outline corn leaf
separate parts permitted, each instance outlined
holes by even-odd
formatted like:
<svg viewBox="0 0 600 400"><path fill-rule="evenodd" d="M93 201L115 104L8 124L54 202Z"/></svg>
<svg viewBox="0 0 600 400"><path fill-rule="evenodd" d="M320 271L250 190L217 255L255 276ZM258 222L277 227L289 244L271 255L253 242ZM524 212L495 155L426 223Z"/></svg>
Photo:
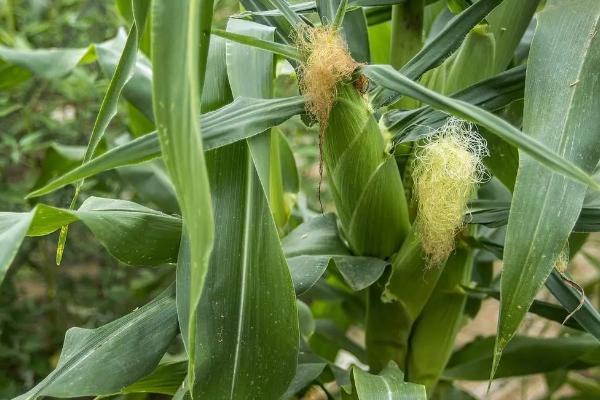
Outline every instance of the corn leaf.
<svg viewBox="0 0 600 400"><path fill-rule="evenodd" d="M351 382L351 387L343 389L342 398L348 400L424 400L427 398L424 386L411 383L404 382L404 375L397 365L392 362L378 375L373 375L363 371L356 367L352 367Z"/></svg>
<svg viewBox="0 0 600 400"><path fill-rule="evenodd" d="M582 169L591 172L600 159L600 148L597 143L600 126L600 101L595 90L596 68L600 61L600 40L593 33L600 29L600 3L588 0L575 3L558 0L550 2L539 16L538 24L530 52L525 94L524 129L533 140L545 143L551 151ZM508 221L501 289L501 305L494 367L498 364L502 352L514 334L537 292L547 279L575 224L581 210L587 187L546 169L533 161L530 154L522 154Z"/></svg>
<svg viewBox="0 0 600 400"><path fill-rule="evenodd" d="M287 388L295 374L299 336L296 303L291 279L268 204L246 142L242 141L207 153L207 162L210 174L216 225L216 242L211 258L205 287L198 309L202 319L197 321L198 367L198 383L195 390L201 398L229 399L250 398L278 398ZM189 244L184 242L180 254L177 275L178 309L181 327L184 332L191 322L186 316L189 305L190 281L186 278L190 269Z"/></svg>
<svg viewBox="0 0 600 400"><path fill-rule="evenodd" d="M584 331L584 329L575 319L571 318L567 319L569 313L565 308L560 305L540 300L534 300L528 312L542 317L548 320L556 322L570 328ZM462 286L462 288L469 296L469 297L477 299L488 298L500 299L500 294L499 290L494 288ZM580 303L572 305L573 310ZM550 282L551 278L546 282Z"/></svg>
<svg viewBox="0 0 600 400"><path fill-rule="evenodd" d="M200 300L213 244L214 230L208 175L206 170L202 140L197 115L200 111L200 96L208 51L213 5L212 0L179 0L167 2L152 2L152 32L153 98L154 112L163 159L175 188L184 222L185 232L191 244L190 253L188 310L189 324L182 334L187 337L188 371L189 390L192 398L197 398L196 389L200 379L199 367L201 362L200 351L196 344L196 330L197 310Z"/></svg>
<svg viewBox="0 0 600 400"><path fill-rule="evenodd" d="M519 66L468 87L451 95L453 99L464 101L491 112L499 110L507 106L512 102L523 98L525 79L525 66ZM393 110L386 113L382 116L382 123L394 136L394 143L397 144L421 139L429 135L432 131L444 124L448 116L445 112L439 111L428 105L414 110L407 111Z"/></svg>
<svg viewBox="0 0 600 400"><path fill-rule="evenodd" d="M243 34L236 33L215 28L212 31L213 34L232 41L265 50L288 58L292 60L300 60L300 56L295 47L275 42L271 40L266 40Z"/></svg>
<svg viewBox="0 0 600 400"><path fill-rule="evenodd" d="M574 289L571 284L565 281L557 270L553 270L549 276L545 283L547 287L562 306L568 313L573 313L572 318L576 320L579 325L600 341L600 314L594 307L588 298L584 296L582 300L581 293ZM474 241L472 239L469 243L474 247L485 250L491 253L499 259L502 259L504 248L502 244L482 239L478 239Z"/></svg>
<svg viewBox="0 0 600 400"><path fill-rule="evenodd" d="M272 4L272 5L278 9L282 14L288 22L294 28L304 23L304 21L293 11L291 7L286 0L269 0Z"/></svg>
<svg viewBox="0 0 600 400"><path fill-rule="evenodd" d="M129 265L158 265L170 262L175 262L181 230L181 219L161 213L128 201L89 197L78 210L61 209L39 204L29 213L0 213L0 227L2 232L0 248L0 282L4 276L11 262L26 236L38 236L47 235L66 225L79 220L87 226L105 248L116 258ZM146 239L142 242L138 241L142 234Z"/></svg>
<svg viewBox="0 0 600 400"><path fill-rule="evenodd" d="M300 96L287 98L267 100L243 98L238 98L232 103L217 110L203 115L200 119L200 124L205 150L211 150L250 137L279 124L294 116L304 112L304 99ZM101 155L53 180L44 186L31 192L27 197L38 197L49 193L85 177L91 176L112 169L139 163L160 157L160 145L157 133L153 132L114 148Z"/></svg>
<svg viewBox="0 0 600 400"><path fill-rule="evenodd" d="M507 67L514 56L516 48L523 36L541 0L504 0L500 5L490 12L486 18L490 31L495 36L496 49L494 62L495 66L494 70L497 72L503 71Z"/></svg>
<svg viewBox="0 0 600 400"><path fill-rule="evenodd" d="M556 153L537 140L523 133L502 119L484 110L469 103L438 94L422 86L396 71L391 66L379 65L373 65L362 68L368 77L382 86L424 102L435 108L482 126L505 141L520 149L545 166L576 181L586 184L596 189L600 189L600 185L587 173L574 163Z"/></svg>
<svg viewBox="0 0 600 400"><path fill-rule="evenodd" d="M234 97L245 96L259 98L271 98L273 93L273 84L274 58L273 54L233 42L228 41L226 62L227 66L227 73ZM281 228L286 224L290 213L290 204L286 203L283 183L281 163L279 149L280 132L268 129L263 132L249 139L248 143L261 183L269 201L269 205L277 226ZM242 34L263 40L274 40L274 28L248 21L236 19L230 19L227 26L228 32Z"/></svg>
<svg viewBox="0 0 600 400"><path fill-rule="evenodd" d="M553 270L545 284L548 289L559 302L565 310L570 313L574 312L573 317L579 324L583 328L589 333L593 335L600 342L600 314L587 297L583 298L583 306L580 306L581 300L581 294L577 291L563 279L557 271Z"/></svg>
<svg viewBox="0 0 600 400"><path fill-rule="evenodd" d="M276 28L275 35L277 42L290 45L293 44L293 38L292 36L294 23L290 24L286 19L279 17L283 15L279 9L275 9L278 13L271 15L274 6L271 0L240 0L240 2L244 7L247 10L257 14L253 16L255 21L264 25L272 26ZM264 15L260 14L265 11Z"/></svg>
<svg viewBox="0 0 600 400"><path fill-rule="evenodd" d="M123 89L133 74L136 64L136 58L138 46L143 33L149 6L149 0L132 0L133 22L118 62L112 75L106 92L101 103L84 156L83 163L91 160L110 122L117 113L117 107L119 98ZM60 265L68 231L68 226L64 226L61 230L58 241L56 256L56 264ZM70 208L74 208L78 198L80 188L83 184L83 180L77 181L75 193L71 201Z"/></svg>
<svg viewBox="0 0 600 400"><path fill-rule="evenodd" d="M483 200L470 202L470 209L467 221L473 224L481 224L493 228L503 226L508 223L511 203L505 201ZM586 205L585 202L572 229L573 232L596 232L600 231L600 207L596 205Z"/></svg>
<svg viewBox="0 0 600 400"><path fill-rule="evenodd" d="M330 263L334 264L348 285L355 290L361 290L373 284L383 273L387 262L377 258L352 256L340 238L334 214L325 214L308 220L299 226L282 239L282 244L291 271L297 295L301 294L309 290L321 277Z"/></svg>
<svg viewBox="0 0 600 400"><path fill-rule="evenodd" d="M410 60L399 70L402 74L407 76L409 79L416 80L427 71L439 65L458 48L469 31L497 6L504 0L482 0L475 3L454 18ZM377 108L396 102L402 93L393 88L387 87L379 82L375 82L383 86L374 91L372 103Z"/></svg>
<svg viewBox="0 0 600 400"><path fill-rule="evenodd" d="M590 335L571 336L556 338L544 338L517 336L506 347L503 358L496 372L497 378L543 373L565 368L576 368L576 364L590 354L597 353L600 349L600 345L596 339ZM494 346L495 337L477 338L454 353L443 375L447 379L476 380L488 380L492 364L492 350ZM583 363L579 368L588 368L589 364Z"/></svg>
<svg viewBox="0 0 600 400"><path fill-rule="evenodd" d="M14 399L23 400L35 399L41 396L62 397L77 397L107 395L115 393L151 372L156 366L177 333L177 315L175 311L174 289L170 287L156 299L131 313L96 329L71 328L66 333L63 348L56 368L43 380L28 392Z"/></svg>
<svg viewBox="0 0 600 400"><path fill-rule="evenodd" d="M71 49L36 49L36 50L12 48L0 45L0 59L31 73L46 79L51 79L63 77L73 70L78 65L93 61L95 57L93 45L85 48Z"/></svg>
<svg viewBox="0 0 600 400"><path fill-rule="evenodd" d="M159 364L156 369L146 376L132 384L120 390L120 394L139 393L155 393L169 395L174 395L185 378L187 371L187 360L182 361L168 362Z"/></svg>

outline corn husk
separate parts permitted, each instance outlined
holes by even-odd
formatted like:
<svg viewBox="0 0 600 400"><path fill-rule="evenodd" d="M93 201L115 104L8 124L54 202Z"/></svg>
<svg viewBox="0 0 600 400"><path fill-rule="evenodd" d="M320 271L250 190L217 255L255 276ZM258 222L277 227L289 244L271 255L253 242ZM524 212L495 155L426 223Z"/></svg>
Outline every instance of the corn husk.
<svg viewBox="0 0 600 400"><path fill-rule="evenodd" d="M323 145L323 158L337 211L344 235L355 254L370 256L387 257L397 251L410 228L407 207L401 178L393 156L385 152L385 144L377 123L359 92L350 84L338 85L336 100L330 112L327 127L324 132Z"/></svg>

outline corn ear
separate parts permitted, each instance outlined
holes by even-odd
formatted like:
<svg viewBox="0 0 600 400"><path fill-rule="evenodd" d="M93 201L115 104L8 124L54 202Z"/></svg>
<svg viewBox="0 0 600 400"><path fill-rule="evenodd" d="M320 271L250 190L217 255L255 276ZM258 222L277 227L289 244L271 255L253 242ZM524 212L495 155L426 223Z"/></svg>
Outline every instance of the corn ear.
<svg viewBox="0 0 600 400"><path fill-rule="evenodd" d="M410 227L406 201L399 171L392 155L387 153L382 135L376 122L360 93L350 84L338 85L336 101L332 107L323 140L323 159L328 175L331 189L344 235L354 253L360 255L369 256L388 257L399 248Z"/></svg>

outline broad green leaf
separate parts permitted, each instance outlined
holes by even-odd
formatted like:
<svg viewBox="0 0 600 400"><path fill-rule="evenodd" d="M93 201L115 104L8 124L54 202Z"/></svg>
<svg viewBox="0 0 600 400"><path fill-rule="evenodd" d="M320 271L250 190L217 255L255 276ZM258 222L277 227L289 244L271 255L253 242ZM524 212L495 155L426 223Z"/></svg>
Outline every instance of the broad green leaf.
<svg viewBox="0 0 600 400"><path fill-rule="evenodd" d="M58 48L29 50L31 49L15 49L3 46L0 46L0 59L15 66L22 68L46 79L53 79L62 77L71 72L76 66L93 60L95 56L93 45L87 48L73 49L62 49Z"/></svg>
<svg viewBox="0 0 600 400"><path fill-rule="evenodd" d="M189 392L192 398L199 398L196 391L201 374L198 369L202 361L200 354L201 350L196 344L197 337L196 332L197 310L205 280L214 238L214 226L209 184L204 155L200 126L197 116L200 111L200 97L208 52L213 6L213 0L177 0L166 2L156 1L152 2L152 31L153 105L162 156L176 191L184 223L184 234L190 242L189 291L187 298L188 329L181 329L187 340Z"/></svg>
<svg viewBox="0 0 600 400"><path fill-rule="evenodd" d="M235 97L244 96L258 98L271 98L273 93L274 65L274 57L271 53L229 41L227 41L227 72L232 91ZM248 143L262 185L268 199L270 208L279 229L286 225L291 209L285 202L280 157L279 152L280 148L279 144L280 132L268 130L249 139ZM248 21L236 19L230 19L226 31L265 40L274 40L274 28Z"/></svg>
<svg viewBox="0 0 600 400"><path fill-rule="evenodd" d="M588 335L553 338L544 338L517 336L508 344L496 373L497 378L535 374L548 372L564 368L575 368L577 363L587 355L598 352L600 345L596 339ZM476 380L485 380L489 379L492 363L492 351L494 346L495 336L477 339L455 352L442 376L447 379ZM584 368L589 366L586 364L582 364Z"/></svg>
<svg viewBox="0 0 600 400"><path fill-rule="evenodd" d="M323 359L307 351L304 351L299 354L296 374L285 393L281 396L281 400L288 400L298 392L314 381L320 376L327 365L327 362Z"/></svg>
<svg viewBox="0 0 600 400"><path fill-rule="evenodd" d="M558 154L534 138L523 133L505 121L491 113L469 103L438 94L422 86L396 71L390 66L379 65L363 66L363 70L368 77L377 83L394 91L419 100L435 108L482 126L505 141L518 148L549 169L554 170L574 180L600 190L600 185L587 173L574 163Z"/></svg>
<svg viewBox="0 0 600 400"><path fill-rule="evenodd" d="M135 265L159 265L164 263L175 262L181 230L181 219L161 213L128 201L90 197L76 210L61 209L39 204L29 213L0 213L0 229L2 241L0 250L0 279L4 276L12 260L16 254L25 236L38 236L47 235L62 227L78 220L82 221L92 232L104 247L115 257L126 264ZM139 237L145 237L142 242Z"/></svg>
<svg viewBox="0 0 600 400"><path fill-rule="evenodd" d="M397 69L401 68L419 52L423 46L423 27L425 7L425 0L411 0L392 7L391 25L392 29L390 41L390 64Z"/></svg>
<svg viewBox="0 0 600 400"><path fill-rule="evenodd" d="M488 111L496 111L508 106L511 102L523 98L525 79L525 66L520 66L509 70L459 91L450 96L454 99L464 101L482 108ZM382 116L382 123L394 136L394 143L397 144L422 139L429 135L431 131L441 126L446 120L448 115L429 106L425 106L418 109L407 111L393 110L386 113Z"/></svg>
<svg viewBox="0 0 600 400"><path fill-rule="evenodd" d="M0 213L0 282L2 282L10 265L17 254L19 248L23 240L26 235L34 215L29 213L24 214L18 213Z"/></svg>
<svg viewBox="0 0 600 400"><path fill-rule="evenodd" d="M200 124L205 151L211 150L255 135L271 127L278 125L293 116L304 112L304 100L302 95L288 98L263 100L239 97L232 103L217 110L203 115L200 119ZM160 145L157 133L153 132L120 146L116 147L57 178L46 185L30 193L27 197L36 197L50 193L66 185L111 169L139 163L160 157Z"/></svg>
<svg viewBox="0 0 600 400"><path fill-rule="evenodd" d="M600 2L589 0L576 2L556 0L549 2L540 14L530 53L526 83L523 127L531 139L543 143L560 158L568 160L582 170L592 172L600 158L598 142L600 126L600 101L596 89L597 67L600 63L600 39L590 33L600 29ZM522 154L510 211L505 244L504 263L501 286L501 305L494 365L498 364L502 351L513 336L537 292L547 279L575 224L581 210L587 187L542 167L532 159L530 154Z"/></svg>
<svg viewBox="0 0 600 400"><path fill-rule="evenodd" d="M158 209L168 214L175 214L179 213L179 208L174 188L168 176L161 160L152 160L148 162L123 168L117 170L118 175L125 183L132 187L139 198L146 204L150 203L157 206Z"/></svg>
<svg viewBox="0 0 600 400"><path fill-rule="evenodd" d="M352 256L340 238L334 214L325 214L306 221L282 239L282 244L292 275L296 292L299 295L310 289L321 277L330 263L334 264L348 285L354 290L361 290L373 284L383 273L387 262L377 258L369 257Z"/></svg>
<svg viewBox="0 0 600 400"><path fill-rule="evenodd" d="M508 223L511 202L490 200L478 200L470 203L469 213L467 217L467 221L472 224L481 224L493 228L503 226ZM588 206L585 202L572 229L573 232L596 232L600 231L600 207L593 205Z"/></svg>
<svg viewBox="0 0 600 400"><path fill-rule="evenodd" d="M61 354L56 367L48 376L28 392L16 398L15 400L35 399L41 396L60 397L75 397L109 395L145 376L153 370L177 333L177 317L175 306L174 290L172 286L155 300L129 314L96 329L71 328L67 331Z"/></svg>
<svg viewBox="0 0 600 400"><path fill-rule="evenodd" d="M205 287L198 309L201 319L197 320L198 367L197 372L198 382L195 389L201 398L229 399L250 398L279 398L295 375L299 337L298 319L292 282L267 201L246 142L242 141L207 153L207 161L210 174L217 239L211 258ZM187 314L190 281L187 277L190 265L187 251L183 246L177 270L179 319L184 332L189 322Z"/></svg>
<svg viewBox="0 0 600 400"><path fill-rule="evenodd" d="M149 0L132 0L134 20L115 70L110 80L108 88L104 96L93 127L83 160L84 163L89 161L93 156L110 122L117 113L117 107L120 94L132 75L136 65L136 58L139 42L143 32L150 2ZM68 226L64 226L61 230L58 241L56 256L56 264L60 265L68 231ZM71 201L70 209L74 208L81 188L83 184L83 180L77 181L75 193ZM142 28L137 28L139 24Z"/></svg>
<svg viewBox="0 0 600 400"><path fill-rule="evenodd" d="M167 362L158 365L156 369L146 376L132 384L120 390L121 394L136 393L154 393L170 395L174 395L185 378L187 370L187 360L183 361Z"/></svg>
<svg viewBox="0 0 600 400"><path fill-rule="evenodd" d="M467 9L455 17L432 39L410 60L400 69L400 73L411 79L416 80L425 72L439 65L460 46L464 38L474 26L475 26L503 0L482 0L475 3ZM373 95L373 105L377 108L390 104L396 101L402 93L395 88L387 87L380 82L375 81L383 87L376 89Z"/></svg>
<svg viewBox="0 0 600 400"><path fill-rule="evenodd" d="M355 367L352 368L351 383L351 388L344 388L342 394L342 398L350 400L424 400L427 398L424 386L419 385L412 383L404 382L404 375L397 365L391 363L378 375L373 375L363 371L359 368Z"/></svg>
<svg viewBox="0 0 600 400"><path fill-rule="evenodd" d="M489 25L490 30L494 36L496 45L495 60L495 72L503 71L509 64L513 57L518 44L526 30L541 0L505 0L486 17L486 21Z"/></svg>

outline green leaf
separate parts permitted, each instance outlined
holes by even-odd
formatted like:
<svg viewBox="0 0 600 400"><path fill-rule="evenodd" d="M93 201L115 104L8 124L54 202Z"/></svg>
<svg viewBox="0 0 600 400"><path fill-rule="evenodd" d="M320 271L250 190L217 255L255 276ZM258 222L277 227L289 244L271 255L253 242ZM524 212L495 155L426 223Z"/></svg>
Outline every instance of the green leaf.
<svg viewBox="0 0 600 400"><path fill-rule="evenodd" d="M18 213L0 213L0 283L2 282L10 265L17 254L19 248L28 230L34 215L29 213L24 214Z"/></svg>
<svg viewBox="0 0 600 400"><path fill-rule="evenodd" d="M327 365L327 362L321 358L308 351L304 351L299 354L298 365L296 374L285 393L281 396L281 400L288 400L297 393L319 377Z"/></svg>
<svg viewBox="0 0 600 400"><path fill-rule="evenodd" d="M288 0L267 0L274 6L279 10L288 22L294 29L300 25L305 24L305 23L291 8L287 1Z"/></svg>
<svg viewBox="0 0 600 400"><path fill-rule="evenodd" d="M255 135L269 128L280 124L292 116L304 113L304 100L302 95L288 98L263 100L239 97L232 103L217 110L203 115L200 119L200 124L205 150L211 150ZM66 185L87 177L112 169L139 163L153 159L160 156L160 145L157 133L153 132L114 148L57 178L46 185L30 193L27 197L38 197L52 192Z"/></svg>
<svg viewBox="0 0 600 400"><path fill-rule="evenodd" d="M294 31L292 27L296 25L289 22L285 19L277 17L279 15L283 15L281 11L277 9L277 13L273 16L269 16L274 6L271 0L239 0L245 9L256 13L265 12L265 15L255 15L254 19L261 24L275 27L276 29L275 33L277 42L290 45L294 44L292 35Z"/></svg>
<svg viewBox="0 0 600 400"><path fill-rule="evenodd" d="M169 362L159 364L156 369L146 376L132 384L122 389L120 393L124 394L135 393L154 393L170 395L174 395L185 378L187 370L187 360L183 361Z"/></svg>
<svg viewBox="0 0 600 400"><path fill-rule="evenodd" d="M404 374L398 369L397 365L392 362L378 375L373 375L363 371L357 367L353 367L351 377L352 387L348 389L343 389L342 398L349 400L424 400L427 398L424 386L411 383L404 382Z"/></svg>
<svg viewBox="0 0 600 400"><path fill-rule="evenodd" d="M560 305L535 299L528 311L529 312L542 317L548 320L556 322L570 328L581 330L585 329L573 318L566 320L569 313L565 308ZM473 287L463 286L462 288L470 297L480 299L487 297L499 300L500 298L500 294L499 290L492 288ZM578 305L578 303L573 305L573 309Z"/></svg>
<svg viewBox="0 0 600 400"><path fill-rule="evenodd" d="M90 197L76 210L61 209L39 204L29 213L0 213L1 250L0 255L0 278L3 278L9 265L16 254L25 236L38 236L50 234L65 225L80 220L88 227L104 247L115 257L126 264L135 265L158 265L170 262L175 262L181 230L181 220L128 201ZM144 242L138 239L143 236Z"/></svg>
<svg viewBox="0 0 600 400"><path fill-rule="evenodd" d="M525 66L519 66L468 87L451 95L453 99L460 100L493 112L508 106L511 102L523 98L525 82ZM418 109L408 111L392 110L382 116L383 125L394 135L394 143L398 144L411 141L416 141L426 137L434 130L444 124L448 116L445 112L439 111L429 106L425 106Z"/></svg>
<svg viewBox="0 0 600 400"><path fill-rule="evenodd" d="M600 158L600 148L597 144L600 121L600 99L596 96L595 81L600 58L600 40L590 33L600 29L600 2L589 0L574 3L562 0L550 1L538 18L538 24L530 52L525 92L524 129L532 140L544 144L559 157L584 171L592 172ZM547 170L532 160L530 153L521 157L508 223L501 288L501 306L494 366L498 364L502 352L514 334L537 292L547 279L577 220L588 187Z"/></svg>
<svg viewBox="0 0 600 400"><path fill-rule="evenodd" d="M474 27L503 0L480 0L455 17L409 61L400 69L400 73L413 80L417 79L425 72L439 65L458 48L469 31ZM393 103L399 98L401 94L407 94L395 89L384 85L380 82L375 82L383 86L375 91L373 95L373 105L377 108Z"/></svg>
<svg viewBox="0 0 600 400"><path fill-rule="evenodd" d="M387 262L377 258L369 257L352 256L340 238L334 214L325 214L306 221L282 239L282 246L288 262L297 296L309 290L320 278L325 272L327 267L330 263L334 264L348 285L354 290L359 291L373 284L384 272Z"/></svg>
<svg viewBox="0 0 600 400"><path fill-rule="evenodd" d="M232 42L228 42L226 59L228 76L232 91L235 97L244 96L259 98L271 98L273 91L274 56L270 53ZM271 211L275 219L276 225L281 229L286 223L291 211L290 205L286 203L283 185L279 143L280 133L276 131L267 130L249 139L248 144L261 182L264 190L267 195ZM230 19L227 26L228 32L242 34L263 40L274 40L274 28L248 21L236 19Z"/></svg>
<svg viewBox="0 0 600 400"><path fill-rule="evenodd" d="M41 396L62 397L75 397L109 395L145 376L153 370L177 333L177 315L175 311L174 289L171 287L153 301L129 314L101 327L94 329L72 328L67 331L64 343L57 367L43 380L28 392L16 398L15 400L35 399Z"/></svg>
<svg viewBox="0 0 600 400"><path fill-rule="evenodd" d="M493 228L503 226L508 223L511 202L490 200L478 200L470 203L469 212L467 217L467 221L472 224L481 224ZM596 232L600 231L600 206L596 205L586 205L585 202L572 229L573 232Z"/></svg>
<svg viewBox="0 0 600 400"><path fill-rule="evenodd" d="M588 335L554 338L544 338L517 336L510 342L506 348L500 365L496 372L497 378L535 374L548 372L564 368L575 368L578 361L588 354L598 352L600 345L596 339ZM489 379L492 362L492 350L494 346L495 336L477 339L455 352L449 362L448 366L443 375L447 379L474 380L484 380ZM584 368L589 365L583 364Z"/></svg>
<svg viewBox="0 0 600 400"><path fill-rule="evenodd" d="M268 51L290 59L300 61L301 59L300 55L295 47L267 40L260 39L248 35L240 34L215 28L212 31L213 34L232 41Z"/></svg>
<svg viewBox="0 0 600 400"><path fill-rule="evenodd" d="M371 79L382 86L424 102L435 108L482 126L505 141L522 150L546 167L596 189L600 189L600 185L587 173L574 163L556 153L534 138L523 133L502 119L484 110L469 103L438 94L422 86L396 71L391 66L379 65L363 66L363 71Z"/></svg>
<svg viewBox="0 0 600 400"><path fill-rule="evenodd" d="M197 398L196 388L200 380L201 349L196 345L196 330L197 310L205 280L214 238L214 226L208 176L206 168L201 134L197 116L200 111L200 95L206 67L213 7L213 0L177 0L168 2L154 1L152 7L152 36L153 96L154 112L163 159L175 188L183 218L186 236L190 243L189 290L187 307L189 320L188 329L181 330L187 339L189 389L192 398Z"/></svg>
<svg viewBox="0 0 600 400"><path fill-rule="evenodd" d="M576 290L567 282L563 279L559 272L554 269L549 276L545 283L547 287L567 312L573 313L572 318L576 320L579 325L595 337L600 341L600 313L596 310L587 297L582 298L581 293ZM496 243L480 239L473 241L471 237L470 245L488 251L501 260L503 256L503 244ZM583 299L583 305L580 304Z"/></svg>
<svg viewBox="0 0 600 400"><path fill-rule="evenodd" d="M149 0L132 0L134 20L122 52L113 74L110 80L108 88L104 96L97 116L92 131L83 160L84 163L89 161L93 156L110 122L117 113L117 107L120 94L132 75L136 65L136 59L137 51L140 39L143 33L149 5ZM60 264L66 241L68 227L64 226L61 230L58 241L56 256L56 265ZM79 195L79 191L83 184L83 180L77 181L75 193L71 201L70 209L74 208ZM138 24L142 26L138 30Z"/></svg>
<svg viewBox="0 0 600 400"><path fill-rule="evenodd" d="M588 332L594 336L600 342L600 314L587 297L584 298L583 306L580 306L581 300L581 294L577 291L563 279L557 271L553 270L545 283L547 287L552 294L570 314L579 308L579 310L573 314L573 318Z"/></svg>
<svg viewBox="0 0 600 400"><path fill-rule="evenodd" d="M231 399L246 398L278 398L287 388L295 373L299 338L298 318L292 282L280 244L276 228L246 142L242 141L206 154L210 174L217 238L211 258L205 288L197 311L203 317L197 321L198 367L198 382L196 388L199 398ZM186 247L182 246L177 275L178 309L181 327L184 332L190 323L187 316L189 289L189 255Z"/></svg>
<svg viewBox="0 0 600 400"><path fill-rule="evenodd" d="M77 49L38 49L34 50L26 49L14 49L0 45L0 58L6 62L27 70L34 74L47 79L61 78L73 70L78 65L94 59L94 50L93 46Z"/></svg>
<svg viewBox="0 0 600 400"><path fill-rule="evenodd" d="M495 38L496 47L494 64L496 72L502 71L507 67L514 56L515 51L525 32L541 0L505 0L486 17L489 27Z"/></svg>

